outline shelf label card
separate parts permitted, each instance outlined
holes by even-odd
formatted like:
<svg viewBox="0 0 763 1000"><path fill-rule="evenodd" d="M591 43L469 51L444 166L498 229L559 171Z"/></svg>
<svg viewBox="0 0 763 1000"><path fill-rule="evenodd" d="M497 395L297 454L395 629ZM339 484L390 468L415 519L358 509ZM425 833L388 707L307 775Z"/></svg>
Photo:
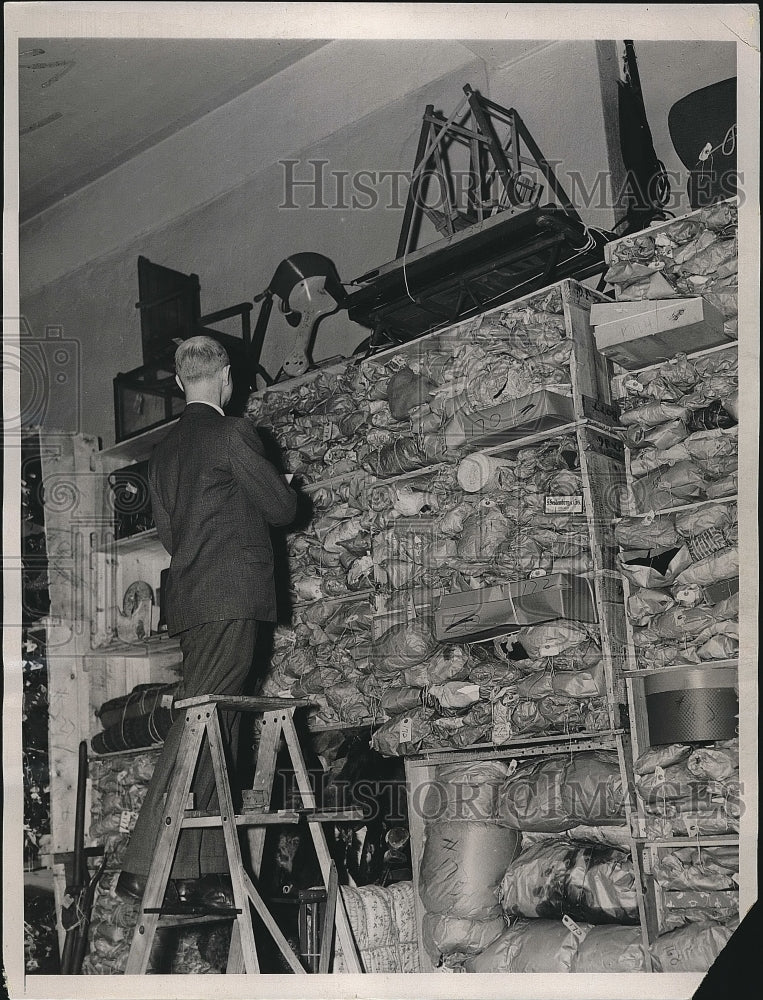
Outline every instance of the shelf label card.
<svg viewBox="0 0 763 1000"><path fill-rule="evenodd" d="M546 495L544 499L544 512L547 514L579 514L583 513L583 494L577 494L575 495Z"/></svg>

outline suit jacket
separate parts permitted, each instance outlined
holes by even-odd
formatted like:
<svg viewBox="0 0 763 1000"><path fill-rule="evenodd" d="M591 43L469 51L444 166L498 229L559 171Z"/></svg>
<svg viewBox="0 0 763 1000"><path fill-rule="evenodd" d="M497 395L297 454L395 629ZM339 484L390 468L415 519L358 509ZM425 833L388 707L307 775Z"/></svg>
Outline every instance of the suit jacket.
<svg viewBox="0 0 763 1000"><path fill-rule="evenodd" d="M155 449L148 467L153 513L160 540L172 557L167 581L166 614L170 635L210 621L239 619L276 620L276 607L273 574L273 552L268 525L287 525L296 514L297 496L265 456L261 440L249 419L223 416L204 403L189 403L173 428Z"/></svg>

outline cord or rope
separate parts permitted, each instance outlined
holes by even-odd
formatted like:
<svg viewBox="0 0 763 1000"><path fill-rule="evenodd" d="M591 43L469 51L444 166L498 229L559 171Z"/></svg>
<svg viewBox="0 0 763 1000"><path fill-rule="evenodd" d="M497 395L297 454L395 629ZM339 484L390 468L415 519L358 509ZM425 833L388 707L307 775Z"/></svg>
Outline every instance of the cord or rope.
<svg viewBox="0 0 763 1000"><path fill-rule="evenodd" d="M737 123L733 123L727 131L722 142L711 148L709 141L703 148L699 155L697 163L703 163L715 153L720 150L724 156L729 156L735 152L737 139Z"/></svg>

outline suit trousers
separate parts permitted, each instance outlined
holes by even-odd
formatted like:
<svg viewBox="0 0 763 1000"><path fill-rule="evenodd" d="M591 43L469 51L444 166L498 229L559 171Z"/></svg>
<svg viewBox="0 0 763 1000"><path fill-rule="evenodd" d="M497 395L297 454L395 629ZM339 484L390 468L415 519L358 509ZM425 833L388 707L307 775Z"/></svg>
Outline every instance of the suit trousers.
<svg viewBox="0 0 763 1000"><path fill-rule="evenodd" d="M183 656L182 679L175 700L209 694L236 696L242 694L251 669L257 632L257 621L245 619L205 623L178 633ZM164 795L168 790L185 724L185 713L179 713L165 741L123 861L123 870L145 877L149 871L164 809ZM181 834L171 874L172 879L194 879L207 874L228 872L228 865L222 830L218 828L185 829ZM211 757L205 744L192 785L196 809L214 811L218 808ZM235 771L241 713L221 713L220 723L230 769Z"/></svg>

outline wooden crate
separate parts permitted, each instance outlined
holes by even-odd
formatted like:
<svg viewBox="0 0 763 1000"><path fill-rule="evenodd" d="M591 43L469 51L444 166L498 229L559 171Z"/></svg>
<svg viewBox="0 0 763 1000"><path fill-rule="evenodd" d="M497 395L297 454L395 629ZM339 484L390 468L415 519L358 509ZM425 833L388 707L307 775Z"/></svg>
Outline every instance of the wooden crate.
<svg viewBox="0 0 763 1000"><path fill-rule="evenodd" d="M642 869L644 877L647 924L650 943L666 931L665 922L671 911L690 908L692 896L698 905L703 902L702 895L691 890L682 890L680 899L678 891L666 890L661 886L655 877L655 873L661 860L681 848L690 848L695 850L700 860L703 849L718 847L739 847L739 838L732 836L716 836L718 837L676 838L671 841L655 841L641 845ZM739 893L737 887L732 889L714 890L712 894L720 906L739 909Z"/></svg>

